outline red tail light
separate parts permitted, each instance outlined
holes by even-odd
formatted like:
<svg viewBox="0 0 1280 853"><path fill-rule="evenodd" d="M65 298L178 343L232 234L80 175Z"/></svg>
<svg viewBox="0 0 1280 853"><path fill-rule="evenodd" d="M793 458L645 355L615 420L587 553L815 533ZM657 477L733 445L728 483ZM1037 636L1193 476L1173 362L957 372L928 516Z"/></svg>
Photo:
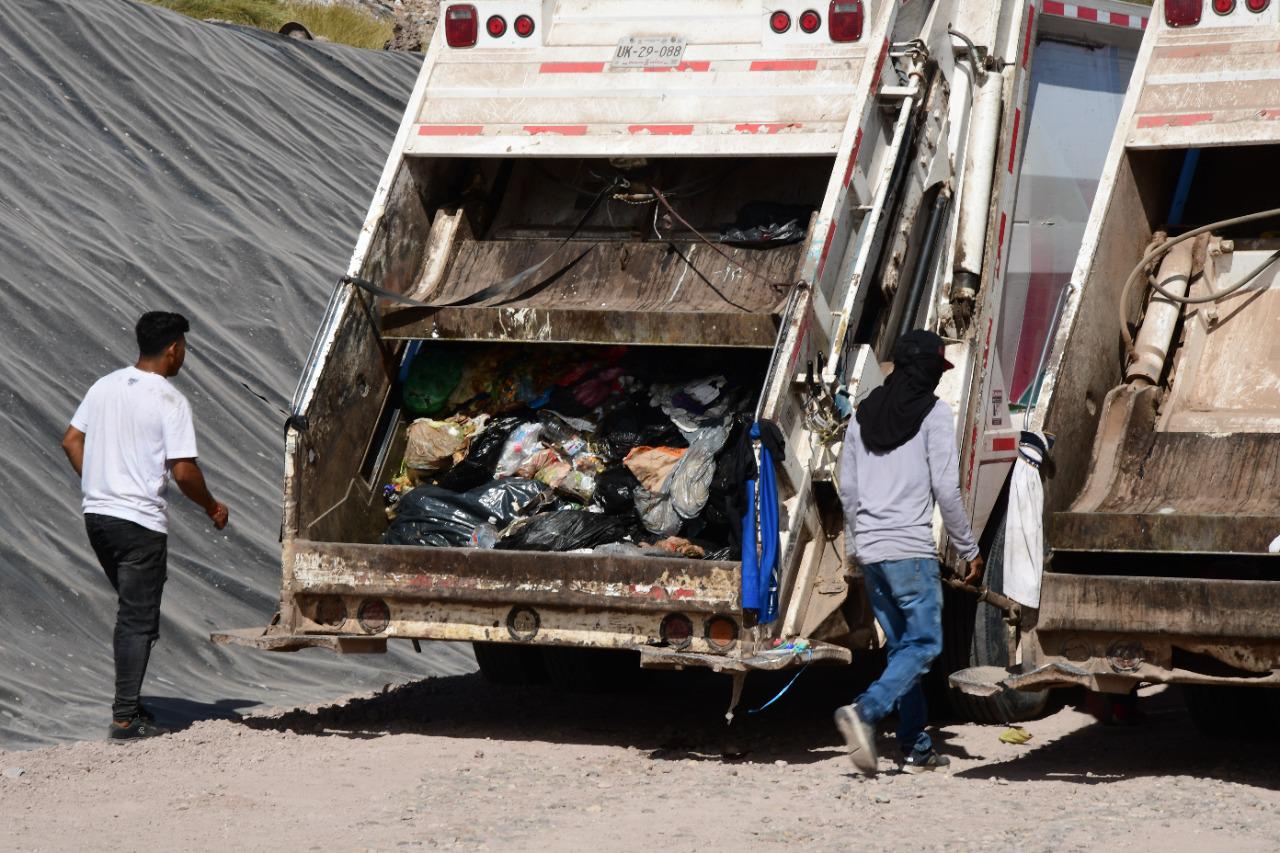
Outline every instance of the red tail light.
<svg viewBox="0 0 1280 853"><path fill-rule="evenodd" d="M1215 13L1219 15L1228 15L1235 9L1235 0L1213 0L1212 6Z"/></svg>
<svg viewBox="0 0 1280 853"><path fill-rule="evenodd" d="M664 617L660 624L660 638L678 651L689 647L692 641L694 628L691 620L685 615L678 613L671 613Z"/></svg>
<svg viewBox="0 0 1280 853"><path fill-rule="evenodd" d="M1266 9L1269 4L1270 0L1246 0L1246 6L1251 12L1258 13Z"/></svg>
<svg viewBox="0 0 1280 853"><path fill-rule="evenodd" d="M535 23L531 16L525 15L520 15L515 20L514 25L514 29L517 35L523 38L532 35L535 29Z"/></svg>
<svg viewBox="0 0 1280 853"><path fill-rule="evenodd" d="M711 649L718 653L724 653L733 647L738 636L738 625L732 618L722 615L717 615L709 618L704 625L704 636Z"/></svg>
<svg viewBox="0 0 1280 853"><path fill-rule="evenodd" d="M791 19L789 14L784 11L775 11L770 18L770 26L773 32L780 34L786 32L791 27Z"/></svg>
<svg viewBox="0 0 1280 853"><path fill-rule="evenodd" d="M506 33L507 25L505 19L498 15L492 15L487 19L486 26L487 33L494 38L499 38Z"/></svg>
<svg viewBox="0 0 1280 853"><path fill-rule="evenodd" d="M1183 27L1197 25L1201 19L1203 0L1165 0L1165 19L1167 24L1172 27Z"/></svg>
<svg viewBox="0 0 1280 853"><path fill-rule="evenodd" d="M468 4L451 5L445 12L445 35L448 46L455 48L464 48L476 46L478 31L478 18L475 6Z"/></svg>
<svg viewBox="0 0 1280 853"><path fill-rule="evenodd" d="M832 0L829 7L828 18L828 26L830 38L834 42L842 43L858 41L863 35L864 10L862 0Z"/></svg>
<svg viewBox="0 0 1280 853"><path fill-rule="evenodd" d="M821 24L821 16L815 11L811 10L807 10L800 15L798 22L801 29L806 33L813 33L817 31Z"/></svg>
<svg viewBox="0 0 1280 853"><path fill-rule="evenodd" d="M366 632L375 634L385 631L389 624L390 611L388 606L382 599L365 599L358 609L357 618L359 624Z"/></svg>

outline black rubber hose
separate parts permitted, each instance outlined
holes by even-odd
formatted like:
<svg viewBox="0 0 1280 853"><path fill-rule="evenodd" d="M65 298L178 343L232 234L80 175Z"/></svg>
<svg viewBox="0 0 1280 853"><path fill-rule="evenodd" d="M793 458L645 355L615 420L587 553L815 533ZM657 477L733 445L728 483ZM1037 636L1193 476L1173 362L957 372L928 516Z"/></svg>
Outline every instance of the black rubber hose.
<svg viewBox="0 0 1280 853"><path fill-rule="evenodd" d="M950 202L950 195L944 191L940 191L933 204L926 230L924 243L916 266L913 272L903 312L899 320L899 328L895 340L913 328L916 315L935 264L938 241Z"/></svg>

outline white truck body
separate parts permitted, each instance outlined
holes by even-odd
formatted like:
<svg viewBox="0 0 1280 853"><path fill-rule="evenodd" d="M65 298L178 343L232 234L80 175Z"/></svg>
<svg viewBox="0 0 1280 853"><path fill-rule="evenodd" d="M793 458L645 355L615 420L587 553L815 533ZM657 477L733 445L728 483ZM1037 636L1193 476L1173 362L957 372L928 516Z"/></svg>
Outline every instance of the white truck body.
<svg viewBox="0 0 1280 853"><path fill-rule="evenodd" d="M951 358L958 366L940 392L956 409L964 488L981 531L1012 462L1015 436L997 353L1008 238L1022 153L1037 10L1035 2L832 2L717 0L705 3L478 0L442 3L441 18L343 282L334 293L296 395L287 436L281 610L268 628L221 632L213 639L273 650L319 646L341 651L380 651L388 638L464 640L503 650L571 646L638 650L645 666L699 665L736 673L815 660L841 662L880 643L854 568L842 566L838 496L833 481L844 393L856 402L873 386L900 330L927 325L952 340ZM435 340L699 347L768 354L755 414L780 426L789 447L779 478L781 504L780 619L760 627L743 608L737 562L411 548L376 544L381 509L375 497L395 463L400 414L393 407L395 376L409 346ZM814 209L803 243L756 255L708 246L702 232L750 190L809 201ZM497 303L459 304L484 281L509 276L552 247L577 250L601 260L589 299L577 269L551 289ZM642 203L585 216L573 206L570 176L639 164L660 177L633 184ZM673 226L655 196L658 179L739 170L702 208L689 204ZM698 277L747 307L733 311L685 286L683 271L659 261L668 244L700 259ZM677 649L663 637L663 619L676 612L707 626ZM832 13L857 9L863 17L859 38L840 44L829 36ZM449 22L455 13L475 20L475 47L450 47ZM679 45L652 67L636 67L627 48ZM772 654L776 640L808 640L810 656ZM759 283L762 278L789 283L785 300ZM802 17L818 10L815 32L801 33ZM512 34L521 15L533 24L529 36ZM770 25L780 12L790 17L785 33ZM501 35L488 35L492 16L503 18Z"/></svg>
<svg viewBox="0 0 1280 853"><path fill-rule="evenodd" d="M1023 661L1006 672L964 673L952 681L975 691L1076 685L1123 694L1142 682L1187 684L1196 719L1218 725L1240 722L1262 693L1220 689L1280 685L1280 591L1274 580L1278 558L1267 549L1279 531L1280 363L1274 344L1280 294L1274 262L1276 217L1233 223L1224 220L1277 208L1280 189L1274 165L1280 152L1280 11L1274 3L1167 0L1154 7L1109 153L1064 304L1031 425L1056 434L1054 473L1045 481L1047 563L1037 621L1024 627ZM1184 305L1146 294L1148 278L1201 302ZM1125 330L1137 339L1133 354L1120 345ZM1146 271L1137 265L1152 251Z"/></svg>

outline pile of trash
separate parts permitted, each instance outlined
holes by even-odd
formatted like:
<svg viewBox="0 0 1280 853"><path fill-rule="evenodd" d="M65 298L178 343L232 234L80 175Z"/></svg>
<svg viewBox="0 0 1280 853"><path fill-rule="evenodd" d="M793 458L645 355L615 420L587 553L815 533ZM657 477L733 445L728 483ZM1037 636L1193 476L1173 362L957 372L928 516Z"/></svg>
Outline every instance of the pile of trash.
<svg viewBox="0 0 1280 853"><path fill-rule="evenodd" d="M728 362L722 371L687 381L670 381L690 360L673 353L663 358L622 347L486 346L426 342L401 374L400 397L408 421L405 454L399 473L383 490L391 525L382 539L386 544L552 551L592 550L598 553L740 559L744 480L748 470L754 470L749 431L756 390L752 378L732 377L745 366Z"/></svg>

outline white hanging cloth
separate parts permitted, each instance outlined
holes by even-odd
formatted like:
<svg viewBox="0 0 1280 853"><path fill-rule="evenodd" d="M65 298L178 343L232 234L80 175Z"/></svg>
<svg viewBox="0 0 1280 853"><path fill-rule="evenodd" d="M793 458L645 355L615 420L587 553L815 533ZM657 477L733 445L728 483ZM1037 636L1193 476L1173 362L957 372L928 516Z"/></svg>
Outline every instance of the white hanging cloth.
<svg viewBox="0 0 1280 853"><path fill-rule="evenodd" d="M1004 594L1024 606L1038 609L1044 563L1043 512L1044 501L1043 488L1039 469L1053 442L1052 435L1022 431L1018 455L1012 471L1006 519L1003 560Z"/></svg>

